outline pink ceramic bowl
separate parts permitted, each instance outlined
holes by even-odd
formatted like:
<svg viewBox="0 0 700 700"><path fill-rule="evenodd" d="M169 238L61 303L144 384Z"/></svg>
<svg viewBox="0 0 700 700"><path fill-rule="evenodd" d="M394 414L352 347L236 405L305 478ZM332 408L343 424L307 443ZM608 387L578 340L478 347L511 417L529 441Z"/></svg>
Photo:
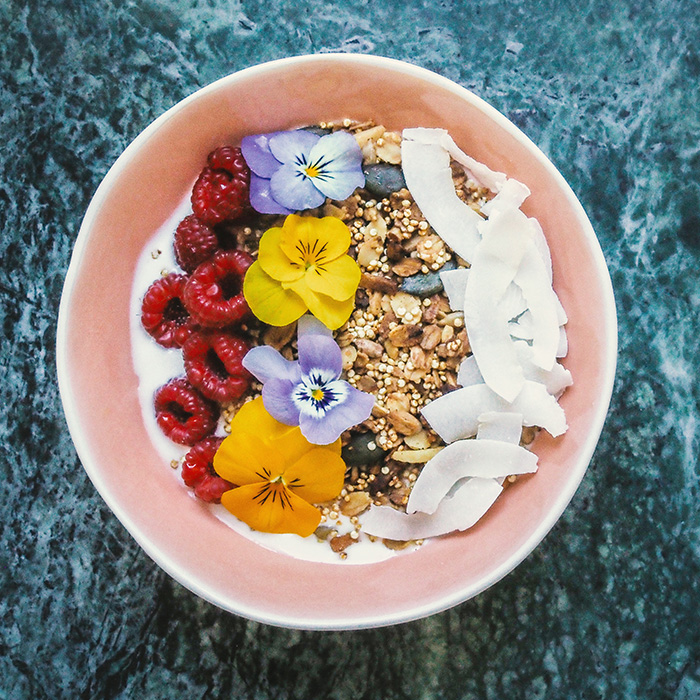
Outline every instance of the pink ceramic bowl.
<svg viewBox="0 0 700 700"><path fill-rule="evenodd" d="M584 475L602 429L612 390L616 360L616 315L611 284L601 249L580 203L552 163L511 122L471 92L427 70L386 58L348 55L319 55L285 59L246 69L209 85L170 109L141 133L110 169L91 202L78 235L61 302L57 345L59 384L69 428L82 463L102 497L143 549L169 574L193 592L230 612L275 625L314 629L346 629L388 625L427 616L471 598L502 578L530 553L557 521ZM570 350L564 362L576 381L561 400L571 428L557 441L542 432L533 445L541 463L537 475L519 480L472 530L431 541L429 545L372 565L315 564L270 551L233 532L179 485L152 446L142 420L130 347L129 302L136 261L146 242L190 190L208 152L221 144L239 142L243 136L347 117L372 120L394 130L415 126L447 128L462 149L477 159L526 183L532 192L523 209L540 220L552 250L555 288L570 318L567 328Z"/></svg>

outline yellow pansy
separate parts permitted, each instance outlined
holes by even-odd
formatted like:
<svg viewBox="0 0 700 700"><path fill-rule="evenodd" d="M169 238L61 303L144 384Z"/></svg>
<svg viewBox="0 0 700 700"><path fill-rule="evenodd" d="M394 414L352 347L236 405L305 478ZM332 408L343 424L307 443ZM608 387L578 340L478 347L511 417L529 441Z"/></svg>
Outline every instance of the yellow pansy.
<svg viewBox="0 0 700 700"><path fill-rule="evenodd" d="M349 317L354 307L355 294L361 277L361 271L355 260L346 254L351 242L351 235L347 226L337 217L307 217L291 214L286 218L282 227L271 228L263 234L259 244L258 260L249 268L244 281L244 295L254 315L264 322L276 326L287 325L300 317L308 310L330 329L339 328Z"/></svg>
<svg viewBox="0 0 700 700"><path fill-rule="evenodd" d="M235 516L255 530L274 533L293 533L305 537L313 533L321 522L321 512L312 504L328 501L338 496L344 483L345 464L340 456L340 438L328 446L319 446L308 442L301 434L299 427L292 427L276 421L265 409L260 397L243 405L231 422L231 433L222 443L214 458L214 470L223 478L239 486L222 494L221 503Z"/></svg>

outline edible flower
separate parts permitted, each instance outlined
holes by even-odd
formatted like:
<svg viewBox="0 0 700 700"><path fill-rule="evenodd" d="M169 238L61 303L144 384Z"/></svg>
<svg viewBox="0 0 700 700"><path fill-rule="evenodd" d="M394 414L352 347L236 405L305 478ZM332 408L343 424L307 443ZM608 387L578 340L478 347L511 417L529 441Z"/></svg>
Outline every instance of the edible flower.
<svg viewBox="0 0 700 700"><path fill-rule="evenodd" d="M242 139L241 148L244 157L251 171L250 202L254 209L260 213L285 214L321 206L327 198L341 200L350 196L356 188L364 186L365 179L362 169L362 153L354 137L346 131L338 131L322 136L304 129L247 136Z"/></svg>
<svg viewBox="0 0 700 700"><path fill-rule="evenodd" d="M298 361L287 360L278 351L268 346L261 346L251 349L243 359L243 364L263 385L262 398L265 408L276 420L288 425L299 426L303 436L312 443L323 445L335 442L344 430L362 422L370 416L375 400L372 395L359 390L340 378L342 367L341 350L327 329L314 318L308 315L300 318L298 330Z"/></svg>
<svg viewBox="0 0 700 700"><path fill-rule="evenodd" d="M354 307L355 294L362 274L358 265L347 253L352 237L347 226L337 217L303 217L293 214L286 218L282 227L274 227L264 233L259 244L258 260L247 270L244 282L244 295L254 315L265 323L276 326L282 326L293 322L308 310L330 329L337 329L348 319Z"/></svg>
<svg viewBox="0 0 700 700"><path fill-rule="evenodd" d="M214 469L221 477L238 485L222 495L221 502L228 511L255 530L273 533L292 533L305 537L313 533L321 521L321 512L311 503L322 503L337 497L343 486L345 465L340 455L340 440L326 447L310 444L301 434L300 430L280 423L270 416L265 409L261 397L243 405L231 422L231 434L225 438L214 457Z"/></svg>

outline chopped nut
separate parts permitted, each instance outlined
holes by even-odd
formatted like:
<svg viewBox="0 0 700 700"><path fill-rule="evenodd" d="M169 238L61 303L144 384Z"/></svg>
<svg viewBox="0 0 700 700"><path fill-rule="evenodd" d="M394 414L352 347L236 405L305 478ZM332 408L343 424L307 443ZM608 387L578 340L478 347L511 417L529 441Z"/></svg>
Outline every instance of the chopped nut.
<svg viewBox="0 0 700 700"><path fill-rule="evenodd" d="M360 266L365 267L369 267L380 259L382 250L382 246L380 241L376 239L369 239L362 243L357 250L357 261Z"/></svg>
<svg viewBox="0 0 700 700"><path fill-rule="evenodd" d="M407 347L420 344L422 338L423 332L422 328L418 325L412 324L402 324L393 329L389 333L389 339L396 347Z"/></svg>
<svg viewBox="0 0 700 700"><path fill-rule="evenodd" d="M406 411L395 410L389 413L388 419L391 424L397 433L404 435L415 435L422 427L420 421L414 416Z"/></svg>
<svg viewBox="0 0 700 700"><path fill-rule="evenodd" d="M406 412L410 410L410 398L407 394L400 392L394 392L388 395L385 403L386 407L390 411L402 411Z"/></svg>
<svg viewBox="0 0 700 700"><path fill-rule="evenodd" d="M426 326L423 331L423 336L420 345L423 349L428 351L432 350L441 342L442 334L440 327L433 325Z"/></svg>
<svg viewBox="0 0 700 700"><path fill-rule="evenodd" d="M398 290L398 286L395 281L382 275L372 275L367 273L363 273L360 282L361 287L374 291L379 291L385 294L395 294Z"/></svg>
<svg viewBox="0 0 700 700"><path fill-rule="evenodd" d="M346 534L338 536L332 538L329 543L333 551L337 553L342 552L355 542L357 541L351 537L350 534Z"/></svg>
<svg viewBox="0 0 700 700"><path fill-rule="evenodd" d="M417 258L406 257L391 268L396 275L403 277L407 277L415 274L420 271L422 264L421 260Z"/></svg>
<svg viewBox="0 0 700 700"><path fill-rule="evenodd" d="M364 369L369 362L369 358L366 354L362 352L358 352L355 360L354 367L356 369Z"/></svg>
<svg viewBox="0 0 700 700"><path fill-rule="evenodd" d="M354 345L349 345L342 348L341 352L342 360L342 364L343 370L348 370L353 367L354 364L357 357L357 349Z"/></svg>
<svg viewBox="0 0 700 700"><path fill-rule="evenodd" d="M365 491L356 491L346 496L347 500L341 501L340 509L343 514L350 517L358 515L368 508L371 503L371 496Z"/></svg>
<svg viewBox="0 0 700 700"><path fill-rule="evenodd" d="M413 450L422 450L430 448L431 444L429 434L426 430L422 429L413 435L405 437L404 441L407 446Z"/></svg>
<svg viewBox="0 0 700 700"><path fill-rule="evenodd" d="M362 149L371 141L375 141L385 133L385 127L379 125L365 130L356 132L354 135L359 147Z"/></svg>
<svg viewBox="0 0 700 700"><path fill-rule="evenodd" d="M294 322L285 326L272 326L267 329L263 337L264 344L268 345L279 351L280 350L291 341L295 334L296 328L296 322Z"/></svg>
<svg viewBox="0 0 700 700"><path fill-rule="evenodd" d="M365 392L369 393L373 393L377 390L378 386L376 380L367 376L363 376L358 379L357 384L357 388Z"/></svg>
<svg viewBox="0 0 700 700"><path fill-rule="evenodd" d="M420 346L413 346L410 350L410 359L414 367L418 370L424 370L428 369L430 365L430 358Z"/></svg>
<svg viewBox="0 0 700 700"><path fill-rule="evenodd" d="M355 340L355 347L369 358L377 358L381 357L383 353L383 349L382 345L374 341L364 338L359 338Z"/></svg>

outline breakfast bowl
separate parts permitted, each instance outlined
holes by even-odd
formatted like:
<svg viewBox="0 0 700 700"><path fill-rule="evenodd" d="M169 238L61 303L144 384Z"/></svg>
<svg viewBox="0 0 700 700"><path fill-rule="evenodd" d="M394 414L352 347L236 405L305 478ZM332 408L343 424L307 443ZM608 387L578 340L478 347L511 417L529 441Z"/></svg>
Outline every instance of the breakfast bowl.
<svg viewBox="0 0 700 700"><path fill-rule="evenodd" d="M325 54L284 59L248 68L215 82L180 102L154 121L129 145L101 182L84 217L67 274L59 314L57 348L59 386L69 429L82 463L98 492L134 539L163 570L194 593L227 611L268 624L301 629L357 629L401 623L437 613L479 594L510 572L539 544L560 517L583 478L599 438L610 402L616 362L616 318L612 287L599 243L580 203L553 164L513 123L470 91L430 71L395 60L371 56ZM162 453L144 415L133 342L135 276L150 240L186 202L208 153L224 144L238 145L246 135L271 133L346 118L378 124L396 132L415 127L446 129L459 147L479 162L526 185L531 194L521 207L527 216L538 219L551 251L554 288L567 315L568 354L561 361L574 379L560 399L569 430L555 438L540 430L531 447L538 460L537 473L518 479L474 526L370 562L315 561L270 547L213 513L209 505L191 496Z"/></svg>

